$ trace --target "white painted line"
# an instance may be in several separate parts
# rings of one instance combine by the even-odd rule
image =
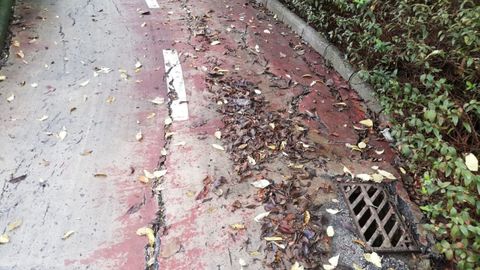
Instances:
[[[163,50],[164,61],[165,63],[166,80],[168,92],[175,92],[178,99],[171,101],[171,116],[174,121],[181,121],[188,120],[189,116],[187,99],[183,74],[179,58],[176,50]]]
[[[159,4],[158,4],[157,0],[145,0],[149,8],[160,8]]]

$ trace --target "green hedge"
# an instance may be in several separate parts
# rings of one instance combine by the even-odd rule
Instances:
[[[369,83],[373,86],[386,113],[392,116],[398,148],[407,161],[409,171],[417,182],[419,192],[424,198],[424,204],[421,208],[428,214],[431,224],[426,227],[435,234],[438,240],[436,249],[442,253],[460,269],[480,269],[480,177],[478,172],[470,171],[465,164],[465,156],[471,153],[480,158],[480,1],[431,0],[281,0],[321,32],[345,52],[349,60],[360,69]]]
[[[4,49],[7,34],[8,32],[8,27],[12,13],[12,8],[14,1],[12,0],[0,0],[0,51]]]

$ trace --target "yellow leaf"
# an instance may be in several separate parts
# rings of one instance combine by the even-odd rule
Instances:
[[[62,237],[63,240],[66,240],[67,239],[75,233],[75,231],[71,230],[69,231],[67,231]]]
[[[478,170],[478,160],[474,154],[470,153],[465,157],[465,163],[467,167],[470,171],[477,172]]]
[[[305,211],[304,214],[304,225],[307,225],[309,222],[311,217],[309,211]]]
[[[368,145],[364,142],[362,141],[357,144],[358,148],[363,149],[365,149],[367,146]]]
[[[154,232],[151,228],[145,227],[141,227],[143,228],[139,228],[136,232],[137,235],[142,236],[146,236],[148,239],[148,243],[149,241],[150,246],[153,246],[155,242],[155,239]]]
[[[1,235],[0,236],[0,244],[5,244],[10,242],[9,236],[7,234],[3,234]]]
[[[366,119],[359,122],[359,123],[367,127],[373,127],[373,121],[370,119]]]
[[[139,176],[138,180],[141,182],[146,184],[149,183],[149,178],[145,177],[147,176],[142,175],[140,176]]]
[[[374,182],[379,183],[383,181],[384,177],[380,174],[375,173],[371,175],[372,179]]]
[[[237,224],[239,223],[230,225],[231,228],[235,230],[241,230],[245,229],[245,225],[241,224]]]
[[[273,237],[264,237],[264,240],[269,241],[281,241],[284,239],[281,237],[275,236]]]
[[[22,224],[22,220],[16,220],[12,222],[7,225],[7,231],[12,231],[21,226]]]
[[[374,252],[370,253],[365,253],[364,256],[365,260],[371,263],[379,268],[383,267],[382,266],[381,262],[382,258],[376,253]]]

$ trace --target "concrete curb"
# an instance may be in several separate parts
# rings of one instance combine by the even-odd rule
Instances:
[[[10,20],[13,12],[13,8],[14,0],[0,0],[0,52],[6,46],[5,42],[7,37]]]
[[[359,74],[345,58],[338,48],[332,44],[322,35],[306,23],[303,19],[296,15],[281,3],[277,0],[256,0],[257,3],[264,5],[267,9],[276,14],[277,18],[287,24],[294,31],[304,39],[314,49],[330,62],[335,70],[343,77],[365,102],[366,106],[375,113],[381,114],[382,109],[371,86],[361,79]]]

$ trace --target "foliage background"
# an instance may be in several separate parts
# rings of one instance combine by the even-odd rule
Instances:
[[[437,238],[436,250],[441,253],[459,269],[480,269],[480,175],[466,168],[464,157],[470,153],[480,157],[480,0],[455,0],[281,0],[344,51],[348,60],[361,69],[365,78],[374,88],[385,112],[393,117],[393,134],[397,140],[397,146],[407,162],[408,170],[415,179],[419,195],[423,196],[421,209],[429,216],[430,224],[426,226]]]

